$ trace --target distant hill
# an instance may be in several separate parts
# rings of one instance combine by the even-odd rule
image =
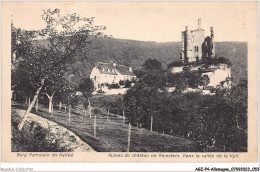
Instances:
[[[149,58],[156,59],[162,63],[164,68],[167,68],[167,65],[172,62],[180,59],[181,47],[181,42],[171,42],[163,43],[149,42],[130,40],[117,39],[109,38],[96,38],[92,40],[92,44],[82,52],[77,55],[81,57],[82,61],[77,61],[71,66],[71,70],[75,76],[74,79],[77,83],[81,77],[88,77],[95,63],[100,61],[103,62],[114,62],[128,66],[132,66],[134,70],[142,68],[142,64]],[[216,55],[219,57],[225,57],[229,59],[232,63],[232,76],[234,80],[233,82],[237,83],[240,77],[244,77],[247,76],[247,42],[216,42]]]
[[[164,69],[166,69],[168,64],[172,62],[180,59],[181,49],[181,42],[170,42],[164,43],[150,42],[131,40],[118,39],[110,38],[93,38],[91,43],[83,52],[78,52],[77,56],[79,60],[76,60],[71,66],[69,70],[70,75],[73,82],[79,83],[82,78],[89,77],[90,73],[96,62],[114,62],[128,66],[132,66],[134,70],[143,68],[142,67],[143,62],[149,58],[156,59],[162,63]],[[241,77],[247,77],[247,55],[248,50],[246,42],[216,42],[216,57],[224,57],[230,59],[232,66],[231,68],[232,72],[233,84],[237,83]],[[46,40],[41,40],[40,43],[47,44]]]
[[[248,64],[248,59],[247,61],[248,55],[248,46],[246,42],[216,42],[216,55],[219,57],[223,57],[228,58],[231,62],[232,63],[231,70],[231,76],[233,80],[233,84],[235,84],[240,80],[238,79],[243,78],[247,77],[247,73],[248,69],[247,70]]]

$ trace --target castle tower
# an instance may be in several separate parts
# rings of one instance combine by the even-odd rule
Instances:
[[[213,27],[210,27],[210,31],[211,35],[210,34],[212,46],[211,47],[211,57],[213,57],[214,59],[215,55],[215,47],[214,36],[214,32]]]
[[[199,18],[198,21],[198,25],[197,30],[201,30],[202,29],[201,26],[201,18]]]
[[[185,31],[182,32],[182,53],[181,58],[182,62],[185,62],[183,63],[187,62],[188,58],[188,51],[190,43],[189,42],[190,37],[189,39],[189,33],[188,26],[185,26]]]
[[[194,62],[198,61],[202,59],[202,45],[204,41],[205,37],[205,32],[203,28],[202,30],[201,23],[201,19],[198,19],[197,28],[196,30],[189,30],[187,25],[185,28],[185,31],[182,32],[182,53],[181,58],[182,62],[186,63],[189,62]]]

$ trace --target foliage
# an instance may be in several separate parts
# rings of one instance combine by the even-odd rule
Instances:
[[[122,86],[123,84],[124,86],[126,81],[124,80],[120,80],[119,82],[120,83],[118,84]]]
[[[94,85],[92,80],[89,78],[85,78],[84,80],[83,78],[79,86],[79,91],[83,92],[83,94],[87,95],[85,96],[90,96],[92,93],[94,89]]]
[[[67,106],[75,107],[81,100],[81,96],[80,95],[76,95],[76,91],[75,91],[77,87],[74,85],[70,85],[70,83],[67,83],[64,88],[62,94],[62,95],[60,100]]]
[[[148,71],[149,70],[153,71],[157,70],[161,70],[162,69],[162,65],[160,61],[159,63],[159,61],[155,59],[150,59],[150,58],[146,60],[143,65],[143,69]]]
[[[121,87],[116,83],[112,83],[114,84],[108,84],[108,88],[111,89],[116,89]]]
[[[166,85],[166,78],[164,72],[162,68],[162,65],[158,60],[154,59],[149,59],[145,61],[143,65],[143,69],[139,71],[136,71],[136,73],[140,72],[138,75],[141,77],[139,81],[139,83],[142,83],[150,87],[161,88],[165,87]]]
[[[164,73],[160,72],[155,72],[149,71],[143,79],[142,81],[141,79],[141,83],[147,84],[148,86],[153,87],[160,88],[164,88],[166,85],[166,78]]]
[[[128,81],[130,80],[120,80],[119,83],[119,85],[124,86],[124,88],[130,88],[132,85],[132,83],[136,83],[136,81],[134,80]]]
[[[103,26],[96,26],[93,24],[94,18],[90,18],[82,17],[74,13],[73,14],[61,15],[60,10],[56,9],[53,10],[49,9],[43,11],[42,19],[46,22],[46,28],[38,31],[23,31],[19,29],[12,28],[12,50],[20,60],[18,64],[12,68],[12,84],[17,90],[27,92],[22,88],[35,88],[34,91],[38,88],[39,93],[43,87],[46,92],[59,92],[58,97],[68,104],[74,104],[78,98],[75,94],[75,86],[67,76],[69,75],[67,71],[71,68],[71,64],[77,60],[81,60],[76,55],[91,44],[90,38],[104,36],[102,32],[106,28]],[[44,40],[45,44],[42,44],[42,40]],[[22,78],[20,75],[27,76]],[[22,79],[25,82],[21,82]]]
[[[134,72],[133,72],[136,76],[136,77],[140,79],[141,78],[142,78],[146,75],[146,71],[145,71],[141,69],[139,70],[134,70]]]
[[[125,82],[125,84],[124,88],[130,88],[132,83],[135,83],[133,82],[132,82],[128,80]]]
[[[12,138],[11,140],[12,152],[67,152],[72,151],[68,148],[64,148],[66,147],[61,146],[61,140],[57,139],[50,135],[48,130],[43,128],[38,124],[33,122],[28,125],[25,126],[21,132],[17,128],[18,122],[14,118],[12,114]]]
[[[189,87],[192,88],[197,88],[200,86],[206,86],[209,82],[209,77],[207,76],[202,76],[200,72],[188,71],[183,71],[185,72],[175,73],[168,73],[167,76],[167,83],[168,83],[170,87],[176,87],[176,90],[184,90]]]
[[[94,85],[93,81],[89,78],[85,78],[84,80],[83,78],[80,84],[78,90],[83,94],[79,97],[81,97],[81,101],[83,104],[85,108],[86,108],[89,102],[88,101],[89,97],[91,97],[91,95],[94,90]]]
[[[175,61],[173,62],[172,62],[168,64],[168,68],[174,67],[178,67],[183,66],[183,63],[180,61]]]
[[[191,92],[184,94],[180,92],[175,92],[171,93],[165,92],[159,92],[158,90],[143,84],[138,83],[124,95],[124,103],[126,106],[126,116],[130,119],[131,123],[141,123],[145,128],[149,128],[150,124],[150,116],[153,115],[154,119],[154,126],[158,126],[158,131],[170,134],[176,134],[183,135],[188,138],[195,141],[201,151],[210,151],[213,147],[218,147],[222,149],[227,148],[232,148],[233,151],[245,151],[247,146],[247,86],[246,81],[242,80],[238,86],[226,91],[224,95],[203,95],[198,92]]]
[[[229,59],[222,57],[217,58],[219,57],[217,57],[215,58],[206,60],[205,63],[208,65],[213,65],[222,64],[226,64],[227,66],[231,66],[231,63]]]

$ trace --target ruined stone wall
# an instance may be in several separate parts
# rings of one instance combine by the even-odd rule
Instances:
[[[203,57],[204,58],[208,58],[216,56],[215,55],[215,51],[214,34],[213,27],[210,28],[211,35],[205,38],[205,32],[201,27],[201,21],[199,18],[198,22],[198,26],[197,30],[189,30],[187,25],[185,31],[182,32],[182,47],[181,60],[184,62],[190,62],[201,61]]]

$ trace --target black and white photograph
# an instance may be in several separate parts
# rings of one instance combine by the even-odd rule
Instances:
[[[10,114],[2,114],[2,124],[10,131],[7,135],[10,153],[17,158],[27,155],[32,159],[41,157],[49,158],[51,152],[59,152],[66,157],[77,156],[69,153],[83,153],[86,158],[78,161],[91,161],[92,152],[97,157],[103,152],[107,158],[119,158],[129,153],[134,158],[151,158],[146,153],[157,153],[160,162],[169,157],[194,158],[194,153],[209,153],[213,155],[219,153],[252,154],[251,159],[257,158],[257,96],[257,87],[252,85],[257,84],[257,51],[249,54],[258,44],[251,39],[257,36],[257,2],[251,2],[10,2],[5,4],[9,17],[6,21],[9,34],[5,35],[10,43],[9,56],[2,56],[7,62],[8,73],[2,73],[2,86],[8,81],[9,90],[2,90],[2,103],[11,103],[4,106]],[[7,115],[7,120],[3,121],[3,115]],[[3,94],[9,95],[3,99]]]

